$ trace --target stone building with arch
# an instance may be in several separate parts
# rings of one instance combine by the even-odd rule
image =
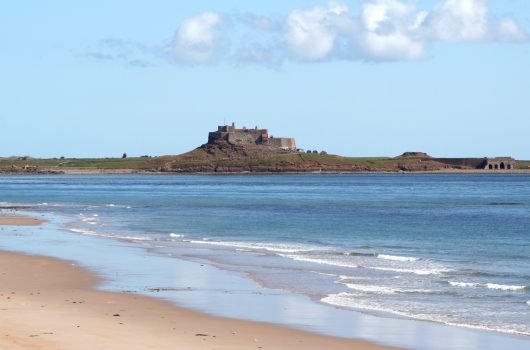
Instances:
[[[496,157],[494,158],[486,158],[485,162],[484,169],[489,170],[511,170],[516,169],[516,164],[515,159],[514,159],[510,157]]]

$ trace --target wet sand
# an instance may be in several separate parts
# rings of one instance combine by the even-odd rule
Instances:
[[[8,214],[0,213],[0,225],[5,225],[28,226],[34,226],[39,225],[44,222],[45,222],[45,220],[41,220],[13,214]]]
[[[211,316],[175,306],[169,302],[128,293],[106,292],[92,289],[100,280],[91,271],[75,266],[75,262],[39,256],[0,251],[0,348],[21,349],[212,349],[346,349],[372,350],[395,349],[360,340],[330,337],[266,323],[251,322]],[[8,214],[0,214],[0,225],[7,229],[12,225],[38,225],[41,220]]]

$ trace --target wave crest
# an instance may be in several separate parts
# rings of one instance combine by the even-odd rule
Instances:
[[[392,255],[379,254],[378,253],[377,258],[388,260],[401,261],[421,261],[426,259],[413,257],[396,256]]]
[[[507,285],[503,285],[491,283],[476,283],[460,282],[456,282],[451,281],[449,284],[456,287],[477,288],[485,288],[497,290],[514,291],[522,291],[527,290],[530,288],[527,286]]]

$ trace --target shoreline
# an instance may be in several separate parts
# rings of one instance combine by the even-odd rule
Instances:
[[[389,350],[398,348],[374,344],[363,340],[326,336],[272,324],[217,317],[177,306],[167,301],[131,293],[102,291],[93,288],[102,281],[92,271],[76,266],[74,262],[36,255],[29,255],[0,250],[0,265],[2,269],[0,289],[0,306],[3,323],[0,345],[13,349],[47,349],[51,347],[59,349],[91,349],[95,348],[116,349],[130,348],[141,349],[167,349],[179,346],[188,349],[246,349],[253,348],[276,349],[291,349],[302,346],[306,349],[330,349]],[[25,225],[29,217],[1,214],[1,218],[12,220],[3,227]]]
[[[95,169],[90,168],[86,169],[62,169],[59,171],[50,171],[46,169],[38,173],[17,172],[5,173],[0,173],[0,178],[14,176],[47,176],[89,175],[139,175],[146,176],[150,175],[157,176],[180,175],[180,176],[191,175],[217,176],[243,175],[250,176],[254,175],[258,176],[269,175],[371,175],[415,175],[419,174],[428,175],[462,175],[467,174],[490,175],[521,175],[530,174],[530,169],[520,169],[507,171],[499,170],[484,170],[480,169],[458,170],[453,169],[449,170],[429,171],[319,171],[297,172],[285,171],[287,172],[251,172],[249,171],[237,172],[157,172],[139,171],[135,169]]]
[[[53,214],[44,216],[45,221],[40,227],[22,226],[0,226],[3,238],[0,250],[18,254],[66,262],[67,267],[72,268],[70,261],[101,278],[99,284],[93,284],[91,291],[96,292],[102,291],[110,295],[138,297],[153,301],[164,301],[172,310],[179,309],[183,313],[196,313],[205,317],[204,323],[215,327],[235,322],[254,325],[248,334],[255,336],[263,326],[275,327],[280,330],[315,336],[321,340],[314,349],[324,348],[382,349],[414,349],[431,350],[448,349],[457,350],[510,348],[516,350],[527,349],[528,337],[416,319],[368,314],[361,311],[342,309],[316,302],[304,295],[265,288],[234,271],[226,271],[209,264],[205,260],[172,258],[146,251],[143,247],[125,239],[116,240],[110,245],[107,238],[69,232],[69,220]],[[203,340],[197,347],[190,346],[184,347],[191,349],[247,349],[260,347],[251,343],[212,347],[199,347],[207,343]],[[341,339],[348,344],[359,341],[361,345],[335,345],[321,339]],[[262,347],[272,349],[288,349],[300,347],[298,343],[291,346],[278,345]],[[276,337],[277,331],[269,331],[272,338]],[[202,328],[195,334],[208,334]],[[92,318],[91,314],[82,314],[83,318]],[[80,348],[77,346],[67,346],[63,349]],[[172,338],[172,347],[179,341]],[[0,310],[4,308],[0,295]],[[0,288],[0,294],[5,294],[5,289]],[[178,324],[188,324],[185,319]]]

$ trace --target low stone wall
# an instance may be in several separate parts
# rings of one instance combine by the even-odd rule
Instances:
[[[484,169],[486,162],[486,158],[422,158],[421,161],[433,161],[454,166],[467,167],[478,169]]]

